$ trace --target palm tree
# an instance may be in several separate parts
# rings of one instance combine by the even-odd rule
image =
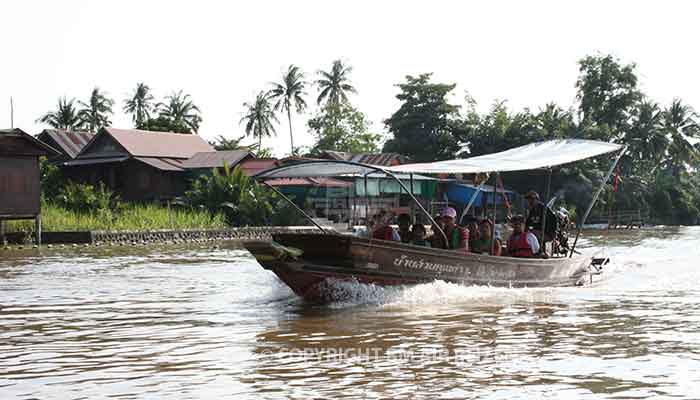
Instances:
[[[629,156],[637,160],[645,166],[642,170],[651,172],[652,174],[664,159],[669,145],[669,140],[662,126],[662,112],[657,103],[647,100],[643,100],[639,105],[630,126],[629,131],[625,136],[625,141],[629,146]]]
[[[674,176],[678,177],[687,164],[697,161],[699,157],[693,145],[688,141],[688,137],[696,138],[700,136],[700,127],[695,119],[698,116],[690,106],[683,104],[680,99],[674,99],[670,107],[663,111],[663,126],[666,133],[670,138],[670,145],[668,151],[668,165],[671,169]]]
[[[154,109],[153,101],[154,97],[150,93],[150,87],[143,83],[137,83],[137,86],[131,99],[125,100],[123,110],[126,114],[133,114],[132,119],[136,126],[137,127],[142,126],[144,122],[150,118],[150,114]]]
[[[329,103],[339,104],[341,102],[348,102],[347,93],[357,93],[356,89],[352,85],[349,79],[349,75],[352,71],[352,66],[344,65],[341,60],[334,60],[333,64],[330,72],[322,71],[317,72],[322,77],[316,81],[320,91],[317,101],[319,105],[325,100]]]
[[[95,87],[92,92],[89,101],[86,103],[79,101],[77,103],[84,107],[79,113],[81,118],[88,126],[90,131],[94,132],[100,128],[110,125],[109,114],[113,114],[112,107],[115,102],[111,99],[107,98],[105,93],[100,91],[99,87]]]
[[[229,139],[223,135],[218,135],[213,141],[208,142],[213,146],[215,150],[219,151],[248,149],[248,147],[241,144],[241,143],[245,136],[242,136],[237,138]]]
[[[162,102],[157,104],[156,108],[159,112],[160,116],[170,119],[174,125],[184,124],[186,126],[196,133],[202,120],[200,113],[200,109],[192,102],[190,94],[183,94],[182,90],[173,93],[165,98],[166,102]]]
[[[269,100],[276,100],[274,107],[275,112],[281,110],[287,113],[288,118],[291,150],[291,154],[295,153],[293,138],[291,118],[291,109],[293,106],[297,113],[302,113],[308,107],[303,97],[307,94],[304,91],[306,83],[304,80],[304,74],[298,66],[290,65],[287,71],[282,77],[282,82],[277,83],[273,83],[273,88],[268,93]]]
[[[74,104],[77,100],[75,99],[68,100],[65,96],[58,99],[58,106],[56,111],[48,112],[35,121],[38,122],[47,124],[50,126],[57,129],[73,130],[77,130],[81,129],[84,123],[80,116],[80,114]]]
[[[245,123],[245,129],[246,135],[251,135],[258,138],[258,149],[262,148],[261,142],[263,136],[270,137],[277,134],[272,122],[279,122],[271,105],[267,93],[261,91],[256,97],[255,101],[251,103],[246,102],[242,105],[246,108],[246,113],[239,123]]]

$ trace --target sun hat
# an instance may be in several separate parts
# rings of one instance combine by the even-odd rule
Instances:
[[[455,209],[451,207],[447,207],[443,209],[440,214],[440,217],[448,217],[455,218],[457,217],[457,213]]]

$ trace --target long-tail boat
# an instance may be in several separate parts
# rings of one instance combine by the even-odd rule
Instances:
[[[582,285],[593,281],[593,277],[602,273],[602,265],[608,261],[580,255],[575,249],[581,230],[577,231],[573,245],[567,251],[544,258],[521,258],[470,253],[418,246],[397,242],[340,234],[317,225],[307,214],[273,187],[268,185],[314,223],[319,229],[319,233],[286,233],[273,235],[270,241],[245,241],[244,245],[264,268],[273,272],[298,295],[311,301],[322,302],[332,301],[344,295],[334,290],[333,282],[338,280],[380,285],[405,285],[440,280],[468,285],[485,285],[509,287],[549,287]],[[260,182],[280,178],[293,178],[335,176],[360,176],[380,172],[395,179],[442,235],[444,233],[396,174],[436,174],[489,174],[495,177],[502,172],[542,169],[551,173],[553,167],[609,153],[617,153],[604,180],[594,195],[579,226],[583,225],[598,197],[626,148],[618,144],[578,139],[567,139],[534,143],[494,154],[462,159],[384,167],[344,161],[326,160],[305,161],[264,171],[254,177]],[[474,201],[473,196],[468,206]]]

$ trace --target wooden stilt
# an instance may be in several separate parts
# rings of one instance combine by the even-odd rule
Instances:
[[[41,214],[37,214],[35,218],[35,225],[36,239],[35,241],[38,246],[41,246],[41,238],[42,234],[41,223]]]
[[[5,236],[6,229],[5,220],[1,220],[0,218],[0,245],[5,246],[7,245],[6,234]]]

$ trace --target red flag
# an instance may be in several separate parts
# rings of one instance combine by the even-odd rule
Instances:
[[[617,192],[619,184],[620,178],[620,170],[619,165],[616,169],[616,172],[614,178],[613,187],[613,191],[616,192]]]

